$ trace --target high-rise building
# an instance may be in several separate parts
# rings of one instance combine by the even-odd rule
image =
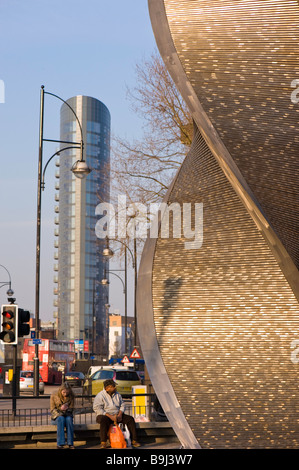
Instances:
[[[100,281],[104,276],[104,261],[102,256],[103,240],[99,240],[95,234],[96,217],[95,212],[96,207],[100,202],[109,201],[110,125],[110,113],[106,106],[95,98],[83,96],[71,97],[67,102],[75,112],[82,126],[84,147],[84,158],[92,171],[85,179],[77,179],[70,170],[72,166],[80,157],[80,150],[72,149],[63,151],[58,162],[59,170],[57,174],[58,182],[56,186],[57,191],[55,198],[58,204],[55,209],[57,216],[55,220],[57,227],[55,231],[55,246],[57,250],[54,256],[57,264],[54,265],[55,274],[54,278],[55,286],[54,292],[58,295],[53,304],[58,308],[53,317],[57,317],[58,338],[69,340],[82,340],[89,344],[89,352],[99,355],[108,355],[108,287],[101,286]],[[81,142],[80,128],[73,111],[64,103],[61,108],[61,117],[60,140],[67,142]],[[69,144],[61,144],[62,149]]]

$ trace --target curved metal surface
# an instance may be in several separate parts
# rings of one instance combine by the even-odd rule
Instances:
[[[298,37],[299,15],[298,3],[294,1],[259,1],[149,0],[151,20],[160,52],[175,82],[188,105],[198,129],[191,149],[166,197],[168,203],[204,203],[204,242],[199,250],[184,250],[184,239],[147,239],[140,266],[137,296],[138,327],[143,352],[154,387],[171,423],[184,446],[192,448],[199,442],[202,447],[297,447],[299,439],[297,431],[298,369],[291,356],[299,325],[299,273],[298,154],[298,139],[296,133],[298,109],[291,101],[291,81],[297,78],[296,45]],[[188,425],[179,426],[182,413]]]

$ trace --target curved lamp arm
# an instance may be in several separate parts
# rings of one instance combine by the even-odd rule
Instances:
[[[45,176],[45,172],[47,168],[47,167],[50,162],[55,156],[60,154],[63,151],[70,149],[78,149],[81,147],[70,146],[59,150],[54,153],[47,162],[44,168],[41,181],[41,189],[44,190],[45,188],[45,182],[44,180]]]
[[[44,93],[55,97],[61,101],[68,106],[68,107],[73,113],[79,126],[81,135],[81,160],[83,160],[83,133],[81,124],[77,115],[73,108],[64,100],[60,97],[58,95],[48,92],[44,91]],[[43,86],[42,87],[43,89]]]
[[[108,235],[107,237],[106,235],[106,242],[108,249],[109,247],[109,241],[115,241],[121,243],[122,245],[126,247],[126,249],[130,252],[132,259],[132,263],[134,269],[135,267],[135,259],[133,254],[131,250],[128,246],[127,244],[122,241],[118,239],[109,239]]]

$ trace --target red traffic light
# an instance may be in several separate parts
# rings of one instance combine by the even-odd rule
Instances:
[[[11,311],[3,311],[2,315],[4,315],[2,316],[8,319],[12,319],[14,316],[13,312]]]
[[[14,318],[14,314],[13,311],[9,310],[4,310],[2,313],[3,318],[4,320],[2,324],[3,330],[4,331],[9,332],[14,329],[14,324],[11,320]]]
[[[0,337],[0,341],[6,344],[17,344],[18,339],[17,336],[17,318],[18,306],[13,304],[14,305],[5,305],[1,306],[1,313],[2,319]]]

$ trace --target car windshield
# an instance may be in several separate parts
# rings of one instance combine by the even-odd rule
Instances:
[[[138,381],[139,379],[138,375],[136,372],[132,371],[117,371],[116,374],[116,380],[133,381]]]
[[[101,370],[97,372],[96,372],[93,377],[93,380],[100,380],[98,379],[104,380],[113,378],[114,374],[114,371],[112,370]]]
[[[20,377],[25,378],[33,378],[33,372],[29,371],[22,371],[21,370]]]

